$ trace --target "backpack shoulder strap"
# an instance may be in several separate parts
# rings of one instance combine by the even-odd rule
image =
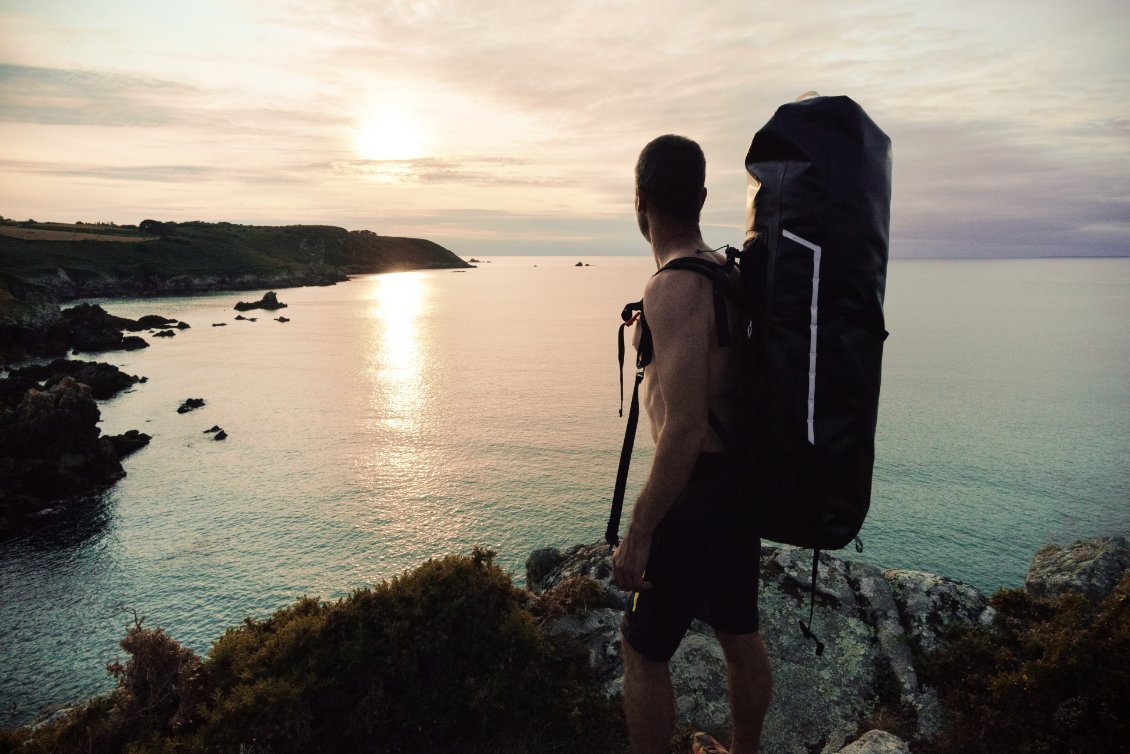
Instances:
[[[689,270],[710,278],[713,286],[713,300],[716,330],[719,346],[726,347],[730,342],[730,331],[729,318],[726,302],[726,295],[739,298],[739,294],[728,275],[733,263],[724,266],[696,257],[681,257],[673,260],[659,270],[656,274],[668,270]]]

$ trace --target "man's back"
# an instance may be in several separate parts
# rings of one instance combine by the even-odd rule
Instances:
[[[713,283],[707,276],[688,270],[666,270],[650,278],[644,294],[644,315],[652,333],[656,368],[646,370],[642,386],[642,400],[650,421],[653,441],[657,441],[669,414],[668,404],[674,400],[673,410],[701,411],[704,418],[712,411],[725,427],[735,426],[742,394],[741,350],[734,345],[721,345],[717,334],[713,303]],[[743,337],[741,317],[734,297],[727,297],[730,343],[735,344]],[[712,431],[707,433],[702,448],[702,452],[721,453],[727,450],[721,438]],[[682,365],[665,380],[660,377],[669,362],[685,361],[705,364],[705,383],[693,363]],[[725,258],[717,252],[695,253],[697,258],[724,266]],[[684,383],[675,376],[683,373],[693,375],[694,381]],[[640,334],[637,330],[635,343],[638,349]],[[707,402],[702,409],[703,396]]]

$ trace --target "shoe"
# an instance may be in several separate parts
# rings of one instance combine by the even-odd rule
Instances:
[[[728,750],[710,735],[704,732],[696,732],[692,737],[692,750],[693,754],[728,754]]]

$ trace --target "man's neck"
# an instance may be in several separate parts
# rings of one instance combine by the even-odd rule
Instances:
[[[681,257],[692,256],[701,251],[709,250],[698,227],[678,226],[670,226],[651,229],[651,244],[657,268],[661,268],[672,260]]]

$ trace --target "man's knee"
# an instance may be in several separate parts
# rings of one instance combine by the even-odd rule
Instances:
[[[715,630],[715,634],[722,647],[727,665],[734,668],[738,668],[756,670],[768,664],[767,652],[761,636],[758,632],[738,634]]]
[[[633,647],[627,637],[621,634],[621,653],[626,673],[631,672],[641,675],[663,674],[668,672],[668,662],[649,659]]]

